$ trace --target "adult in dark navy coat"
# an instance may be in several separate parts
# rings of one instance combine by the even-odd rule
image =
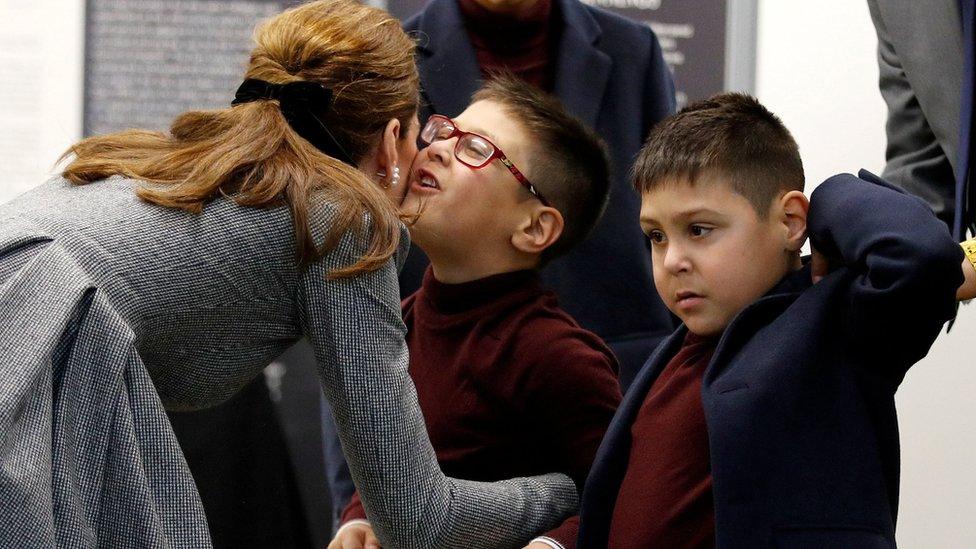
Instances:
[[[543,275],[544,284],[557,292],[561,305],[584,327],[603,337],[619,358],[621,384],[626,385],[660,341],[674,330],[673,320],[654,289],[649,250],[637,222],[641,201],[629,182],[629,169],[651,126],[674,111],[674,89],[671,74],[664,62],[658,41],[649,27],[574,0],[553,0],[553,16],[559,18],[554,75],[554,91],[569,112],[593,127],[608,144],[614,171],[611,195],[605,215],[586,242],[545,268]],[[457,0],[433,0],[421,12],[407,21],[403,27],[419,40],[417,56],[425,107],[421,115],[422,122],[432,113],[454,116],[462,112],[481,83],[482,75]],[[420,250],[413,247],[401,277],[401,291],[404,296],[418,289],[427,261]]]
[[[955,290],[962,281],[962,251],[921,200],[899,192],[863,170],[859,179],[847,174],[828,179],[813,193],[808,228],[813,247],[836,259],[839,267],[813,286],[809,266],[786,276],[774,289],[738,314],[724,332],[703,378],[701,394],[708,432],[718,547],[865,548],[894,548],[899,482],[899,445],[894,395],[908,368],[925,355],[944,322],[955,315]],[[682,325],[656,352],[636,378],[608,430],[588,478],[581,505],[580,549],[605,548],[616,499],[628,464],[631,426],[653,382],[681,345],[687,330]]]

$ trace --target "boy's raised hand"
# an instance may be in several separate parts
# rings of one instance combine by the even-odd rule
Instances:
[[[370,524],[364,521],[360,522],[349,522],[340,528],[335,537],[329,545],[327,549],[381,549],[381,545]]]
[[[823,254],[815,248],[811,246],[811,271],[812,281],[815,285],[817,283],[830,273],[830,263],[825,255]]]

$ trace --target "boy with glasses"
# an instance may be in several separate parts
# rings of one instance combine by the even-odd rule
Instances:
[[[484,480],[555,471],[567,473],[582,487],[596,450],[621,397],[613,354],[597,336],[583,329],[557,305],[555,294],[542,290],[537,269],[581,241],[600,217],[608,195],[608,166],[603,146],[593,132],[564,112],[556,100],[520,80],[499,77],[476,93],[472,104],[455,119],[433,115],[419,136],[427,146],[417,155],[406,183],[410,185],[402,210],[418,214],[410,235],[432,260],[420,290],[403,301],[403,316],[408,329],[410,368],[431,439],[444,472],[461,478]],[[343,515],[344,522],[331,547],[340,548],[377,546],[361,504],[355,496]],[[532,542],[539,547],[575,547],[576,517]]]

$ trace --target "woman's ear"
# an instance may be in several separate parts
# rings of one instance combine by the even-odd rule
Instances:
[[[541,206],[533,208],[529,216],[518,227],[511,240],[514,247],[520,251],[529,254],[538,255],[551,246],[560,238],[564,229],[564,220],[560,212],[553,207]]]
[[[398,179],[398,153],[397,146],[400,138],[401,126],[399,120],[393,118],[386,124],[380,137],[376,152],[376,163],[378,172],[382,173],[386,186],[395,186],[394,178]]]
[[[806,240],[807,234],[807,219],[809,208],[809,199],[800,191],[793,190],[786,193],[781,197],[780,201],[782,220],[786,235],[787,249],[792,252],[799,252]]]

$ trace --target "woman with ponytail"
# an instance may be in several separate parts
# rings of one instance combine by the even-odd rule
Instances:
[[[419,88],[412,43],[389,14],[348,0],[320,0],[287,11],[260,26],[244,79],[230,108],[179,115],[167,134],[134,130],[82,140],[66,152],[63,174],[0,208],[0,547],[207,547],[211,543],[199,497],[164,411],[206,408],[226,400],[296,340],[306,336],[315,350],[322,386],[334,411],[351,471],[376,532],[385,547],[511,547],[559,522],[576,504],[576,488],[566,476],[550,475],[488,484],[446,478],[437,467],[409,375],[396,272],[409,243],[397,211],[415,148]]]

